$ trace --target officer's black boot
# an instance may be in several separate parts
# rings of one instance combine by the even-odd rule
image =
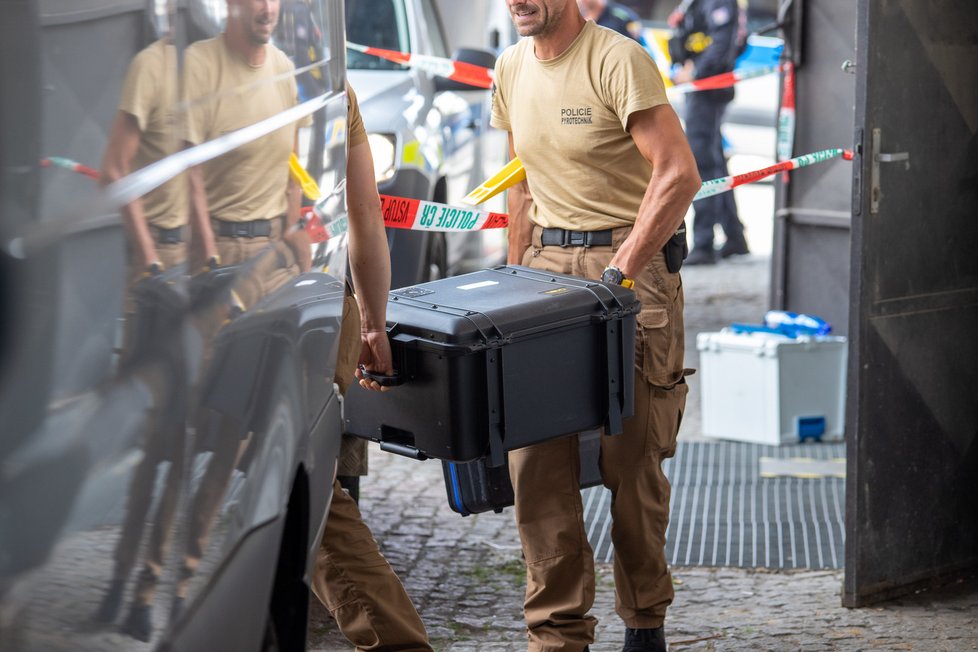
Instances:
[[[112,623],[115,619],[121,605],[125,584],[125,579],[113,579],[109,588],[93,618],[97,623],[104,624]]]
[[[173,598],[171,605],[170,617],[170,622],[173,623],[178,620],[183,610],[185,599],[184,597],[178,595]]]
[[[726,259],[738,255],[746,255],[750,253],[748,245],[743,233],[739,233],[741,234],[729,237],[720,250],[719,254],[722,259]]]
[[[667,652],[667,647],[664,634],[664,629],[661,627],[653,629],[626,628],[624,647],[621,652]]]
[[[692,250],[684,261],[684,265],[714,265],[717,261],[717,255],[712,246],[706,247],[696,247]]]
[[[149,642],[152,634],[152,619],[151,606],[149,605],[134,602],[124,623],[121,628],[122,632],[138,640],[145,642]]]

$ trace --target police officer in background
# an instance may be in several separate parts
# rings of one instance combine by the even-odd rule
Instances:
[[[639,42],[643,47],[647,45],[641,31],[641,22],[639,16],[631,9],[619,3],[607,0],[578,0],[578,5],[585,19],[592,20],[600,26],[614,30]]]
[[[675,32],[670,44],[670,53],[674,63],[682,65],[672,77],[677,84],[732,71],[746,39],[746,16],[735,0],[686,0],[670,15],[669,22]],[[702,180],[714,179],[728,175],[720,128],[725,110],[734,97],[734,87],[690,93],[686,95],[686,134],[697,163]],[[718,257],[713,245],[715,225],[720,225],[727,239],[718,254],[722,258],[750,253],[739,217],[733,193],[728,192],[695,201],[693,227],[694,248],[685,261],[687,265],[714,264]]]

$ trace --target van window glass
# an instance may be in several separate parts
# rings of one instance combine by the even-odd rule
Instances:
[[[450,56],[448,47],[445,41],[444,32],[438,12],[431,0],[421,0],[421,5],[424,13],[424,17],[429,37],[431,41],[432,53],[435,56],[446,58]]]
[[[402,0],[346,0],[347,38],[350,42],[365,46],[403,52],[412,52],[406,11]],[[372,70],[404,70],[405,66],[372,55],[351,50],[347,52],[347,65],[349,69]]]

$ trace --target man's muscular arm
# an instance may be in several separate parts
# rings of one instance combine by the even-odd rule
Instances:
[[[390,258],[381,210],[381,205],[374,176],[372,157],[368,143],[364,142],[350,148],[347,166],[347,196],[350,235],[349,256],[353,281],[361,315],[361,337],[362,345],[359,363],[371,371],[389,375],[393,372],[391,352],[386,330],[386,313],[388,294],[390,287]],[[364,378],[358,368],[356,375],[364,388],[384,391],[378,383]]]
[[[524,253],[531,246],[532,229],[533,225],[530,221],[528,216],[532,198],[526,181],[525,180],[509,188],[507,195],[507,204],[509,215],[507,264],[520,264]],[[509,151],[511,160],[516,157],[512,133],[509,133]]]
[[[99,184],[104,187],[128,175],[131,171],[131,165],[140,144],[141,135],[136,117],[129,113],[119,109],[113,122],[100,173]],[[158,263],[159,259],[153,238],[146,220],[141,199],[137,198],[122,208],[124,223],[129,233],[136,259],[137,267],[145,269],[154,263]]]
[[[628,129],[640,152],[654,169],[631,233],[615,254],[611,264],[621,269],[626,277],[635,278],[658,251],[660,251],[682,222],[694,195],[702,185],[693,156],[678,118],[670,105],[661,105],[633,113],[628,119]]]

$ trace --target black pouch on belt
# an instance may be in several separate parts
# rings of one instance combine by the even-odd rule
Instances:
[[[684,221],[670,239],[669,239],[663,249],[667,270],[671,273],[675,273],[679,272],[685,259],[688,254],[688,246],[686,238],[686,226]]]

